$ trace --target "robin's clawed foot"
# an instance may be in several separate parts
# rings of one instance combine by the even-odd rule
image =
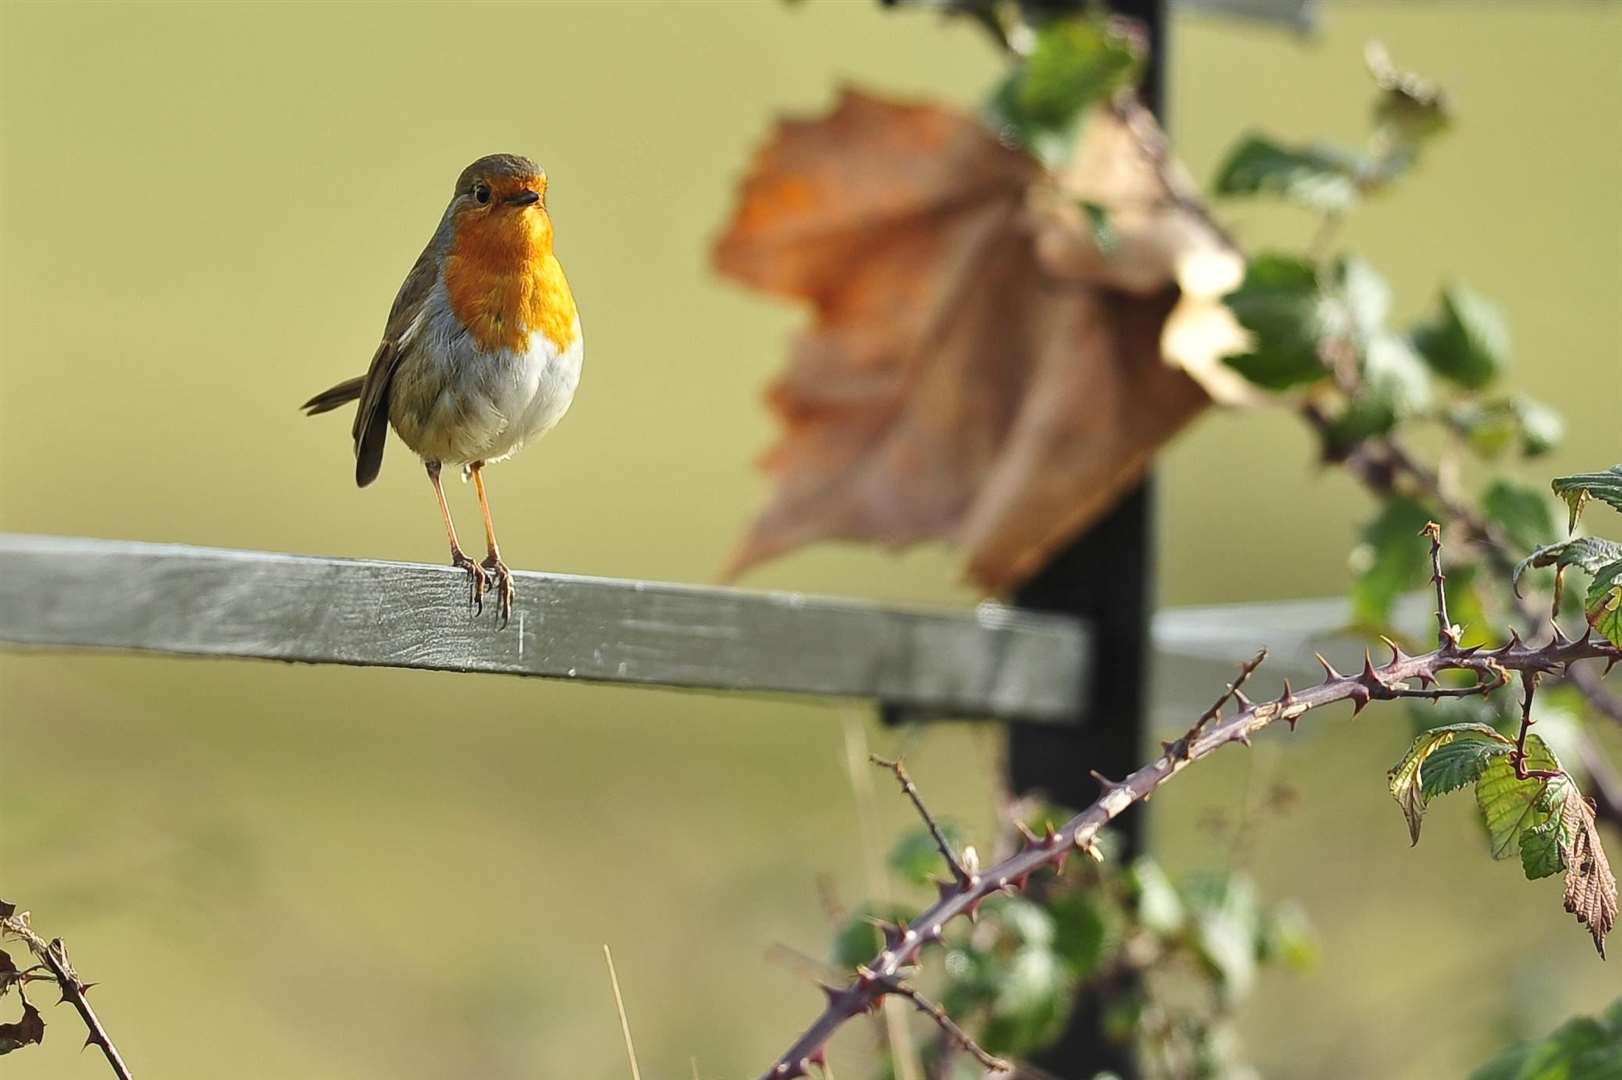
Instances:
[[[493,577],[492,588],[498,592],[498,614],[500,626],[504,628],[509,623],[515,592],[510,569],[501,561],[498,553],[492,551],[480,565],[486,571]]]
[[[486,569],[474,561],[459,549],[452,549],[452,565],[465,571],[469,576],[469,592],[468,607],[477,614],[482,612],[483,596],[492,583]]]

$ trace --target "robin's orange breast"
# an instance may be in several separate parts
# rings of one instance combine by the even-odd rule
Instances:
[[[552,250],[552,225],[544,207],[536,206],[460,223],[445,268],[446,288],[452,311],[468,330],[483,353],[502,349],[523,351],[532,333],[541,333],[561,352],[574,343],[577,308],[561,266]]]

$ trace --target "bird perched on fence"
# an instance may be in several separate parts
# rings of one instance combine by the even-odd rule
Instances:
[[[368,371],[314,396],[301,407],[311,416],[359,401],[353,425],[357,485],[364,487],[379,475],[388,425],[423,460],[437,498],[454,565],[469,573],[470,602],[481,611],[486,590],[497,592],[502,626],[510,616],[514,592],[511,573],[500,557],[483,477],[483,466],[513,455],[525,442],[550,430],[568,410],[577,388],[582,364],[582,336],[575,301],[553,248],[553,228],[546,206],[545,172],[524,156],[497,154],[478,159],[461,173],[441,222],[400,288]],[[487,540],[488,556],[477,564],[460,548],[441,483],[441,469],[459,466],[477,491]]]

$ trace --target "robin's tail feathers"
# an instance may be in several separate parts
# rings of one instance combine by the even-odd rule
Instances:
[[[312,416],[327,412],[360,398],[365,376],[357,376],[340,383],[314,396],[300,407],[307,415]]]

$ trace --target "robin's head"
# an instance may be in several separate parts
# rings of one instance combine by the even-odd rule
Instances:
[[[552,229],[545,202],[547,183],[545,172],[530,159],[505,153],[482,157],[463,170],[456,183],[451,209],[459,245],[469,244],[480,249],[488,248],[491,258],[499,258],[515,247],[532,256],[550,250]]]

